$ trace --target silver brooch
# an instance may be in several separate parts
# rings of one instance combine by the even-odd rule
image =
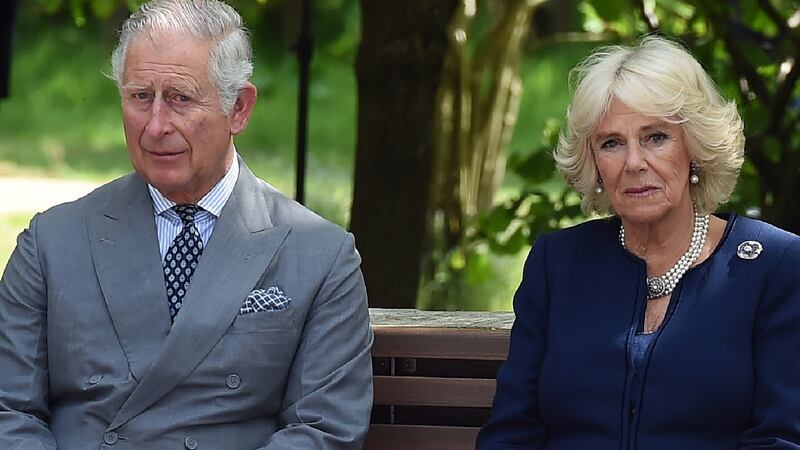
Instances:
[[[666,289],[667,287],[663,280],[659,277],[656,277],[647,279],[648,295],[648,299],[657,298],[661,296],[666,295]]]
[[[740,243],[737,249],[737,254],[741,259],[751,260],[755,259],[760,255],[763,250],[762,244],[758,241],[748,240]]]

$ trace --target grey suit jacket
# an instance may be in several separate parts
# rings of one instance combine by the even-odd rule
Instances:
[[[20,237],[0,283],[0,449],[243,449],[360,449],[368,426],[372,397],[370,349],[372,340],[364,285],[352,236],[281,195],[242,166],[236,187],[218,219],[175,321],[171,327],[150,196],[143,180],[134,173],[103,186],[84,198],[37,215]],[[285,310],[238,314],[250,291],[276,286],[293,300]]]

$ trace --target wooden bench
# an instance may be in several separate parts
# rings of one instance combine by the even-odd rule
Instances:
[[[513,320],[513,313],[464,312],[437,312],[410,310],[371,309],[370,313],[375,339],[372,351],[375,395],[370,428],[364,450],[473,449],[478,430],[489,418],[497,371],[507,354],[509,333]]]

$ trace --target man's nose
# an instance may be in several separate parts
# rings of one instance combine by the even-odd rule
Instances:
[[[151,106],[150,116],[145,126],[145,132],[153,138],[159,138],[173,131],[173,128],[171,123],[170,112],[168,106],[160,96],[156,96]]]

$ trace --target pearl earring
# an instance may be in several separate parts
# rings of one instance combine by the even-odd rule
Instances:
[[[699,166],[696,162],[692,161],[690,163],[690,175],[689,180],[691,184],[697,184],[700,182],[700,178],[699,174],[700,170]]]
[[[603,193],[604,189],[602,183],[602,179],[598,177],[597,185],[595,189],[595,193],[598,194],[598,195]]]

